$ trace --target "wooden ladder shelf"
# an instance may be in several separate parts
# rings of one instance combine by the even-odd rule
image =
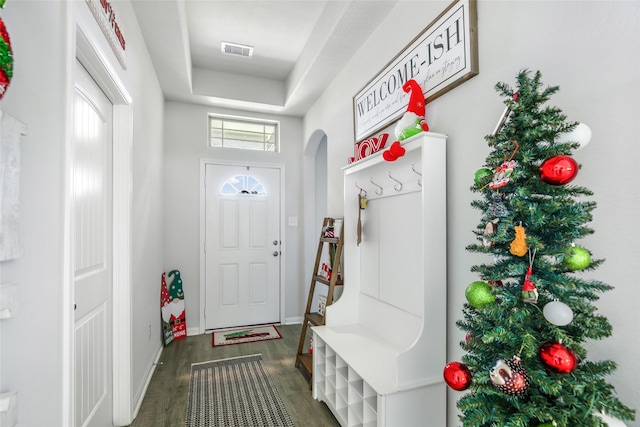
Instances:
[[[326,307],[330,306],[334,299],[334,294],[335,286],[339,286],[343,285],[341,262],[343,246],[343,228],[341,225],[339,231],[335,230],[336,219],[328,217],[324,218],[322,228],[320,234],[316,258],[309,290],[300,337],[295,365],[296,369],[301,366],[308,375],[311,386],[313,364],[312,353],[304,350],[307,337],[307,330],[310,323],[313,326],[318,326],[325,325],[326,315]],[[323,313],[318,312],[318,307],[312,307],[316,286],[319,283],[327,287],[325,311]],[[322,273],[321,264],[326,246],[328,253],[328,261],[331,272],[329,280]],[[333,237],[326,231],[333,229]]]

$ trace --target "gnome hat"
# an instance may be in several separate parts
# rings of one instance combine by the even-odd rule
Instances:
[[[418,117],[425,117],[425,102],[424,95],[420,86],[415,80],[411,79],[406,82],[403,86],[403,90],[407,93],[411,92],[410,99],[406,111],[414,113]]]

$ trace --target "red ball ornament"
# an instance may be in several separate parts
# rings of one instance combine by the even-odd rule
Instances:
[[[563,185],[572,181],[577,175],[579,167],[576,161],[571,157],[563,155],[558,155],[545,160],[539,168],[539,173],[542,180],[551,185]]]
[[[463,391],[470,387],[472,380],[472,376],[471,372],[467,366],[460,362],[450,362],[445,367],[443,372],[444,380],[448,386],[457,391]]]
[[[542,361],[548,368],[557,373],[570,373],[577,367],[577,358],[574,352],[563,345],[559,343],[545,343],[540,349],[539,356]]]

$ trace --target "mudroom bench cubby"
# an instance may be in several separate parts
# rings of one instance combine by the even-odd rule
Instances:
[[[444,427],[446,423],[446,389],[442,376],[446,355],[446,135],[426,132],[403,141],[404,155],[391,163],[383,159],[381,151],[344,167],[344,276],[346,285],[340,299],[327,308],[325,325],[314,327],[313,376],[313,397],[325,402],[342,426],[382,427],[387,426],[417,426]],[[367,199],[366,206],[360,203],[358,195]]]

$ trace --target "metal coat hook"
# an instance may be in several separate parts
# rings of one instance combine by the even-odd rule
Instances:
[[[364,194],[362,195],[366,197],[367,193],[366,190],[359,186],[358,185],[356,181],[355,183],[355,187],[359,189],[359,190]]]
[[[389,175],[388,173],[389,178],[396,182],[397,184],[394,185],[394,189],[397,191],[401,191],[402,189],[403,183],[398,180],[392,177],[391,175],[391,171],[389,171]]]
[[[378,188],[375,191],[376,194],[378,195],[382,195],[383,193],[383,187],[373,182],[372,177],[370,177],[370,180],[371,184],[372,184]]]
[[[411,167],[412,171],[421,177],[422,175],[422,173],[418,172],[415,168],[414,164],[411,164]],[[420,180],[419,178],[417,182],[419,186],[422,186],[421,178]]]

